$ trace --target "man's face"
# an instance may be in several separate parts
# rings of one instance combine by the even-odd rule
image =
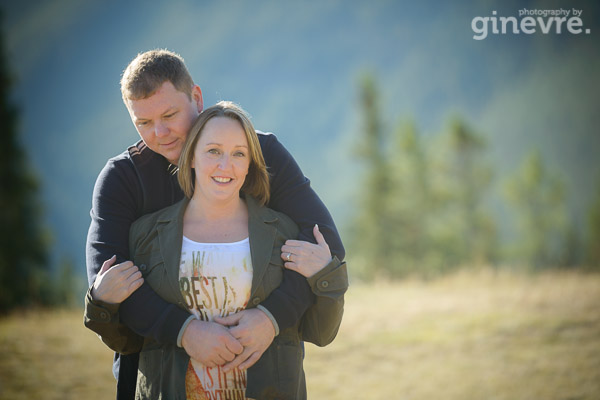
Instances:
[[[133,123],[145,144],[153,151],[163,156],[172,164],[176,165],[189,130],[202,109],[203,105],[201,90],[198,86],[193,86],[191,99],[184,93],[177,90],[171,82],[165,81],[154,94],[147,98],[138,100],[127,99],[126,105]]]

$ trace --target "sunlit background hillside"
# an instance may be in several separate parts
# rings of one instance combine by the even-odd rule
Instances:
[[[33,192],[41,208],[31,224],[39,224],[48,255],[49,279],[65,283],[56,302],[80,302],[86,281],[84,252],[94,180],[106,161],[139,139],[122,102],[118,85],[122,70],[138,52],[164,47],[182,54],[208,105],[221,100],[233,100],[249,111],[257,128],[273,132],[292,153],[333,215],[346,246],[351,281],[360,287],[349,304],[361,304],[375,294],[382,281],[392,278],[410,294],[389,301],[411,303],[412,279],[450,279],[453,284],[421,316],[416,307],[377,338],[394,346],[437,344],[436,351],[455,351],[472,343],[438,341],[436,335],[447,328],[430,322],[448,309],[458,331],[474,329],[477,341],[523,339],[519,323],[505,325],[519,302],[495,297],[476,311],[443,300],[478,287],[495,288],[487,273],[539,273],[543,278],[505,278],[500,287],[515,287],[514,295],[526,297],[527,279],[542,279],[549,295],[566,278],[575,309],[561,309],[544,320],[532,317],[546,304],[555,307],[559,299],[538,297],[524,303],[532,313],[522,317],[525,325],[539,327],[542,346],[563,334],[563,326],[582,326],[581,339],[589,345],[600,332],[598,316],[589,305],[599,300],[600,238],[600,6],[595,1],[500,1],[414,2],[394,0],[357,1],[183,0],[109,2],[103,1],[1,1],[2,40],[10,82],[2,84],[16,110],[18,143],[24,151],[24,170],[37,178],[39,189]],[[548,34],[494,33],[490,20],[486,39],[475,41],[472,23],[475,17],[511,16],[521,21],[520,10],[581,10],[582,32],[577,34],[551,26]],[[598,351],[571,364],[600,371]],[[435,298],[437,287],[420,286],[413,299]],[[448,275],[466,271],[476,277],[471,286]],[[403,394],[416,393],[413,398],[434,398],[427,390],[404,388]],[[340,339],[342,348],[364,345],[352,336]],[[351,324],[343,333],[358,327],[357,311],[347,310]],[[386,351],[380,348],[360,355],[371,361]],[[7,320],[0,333],[21,332]],[[519,342],[510,362],[517,360],[525,343]],[[536,377],[541,382],[552,380],[553,370]],[[14,235],[7,224],[1,227],[4,239]],[[487,347],[473,349],[472,357],[482,357]],[[368,398],[392,398],[386,390]],[[450,382],[456,377],[441,374],[438,382]],[[492,331],[477,337],[479,327],[491,327]],[[599,391],[596,385],[583,393],[582,398]],[[414,336],[393,336],[406,328]],[[584,377],[581,382],[592,382],[598,374]],[[556,273],[551,284],[544,273]],[[9,339],[0,343],[10,353]],[[3,276],[2,288],[13,284]],[[332,388],[313,384],[325,393]],[[530,395],[496,398],[536,398]]]
[[[598,6],[593,2],[467,2],[327,1],[323,2],[231,1],[87,2],[64,0],[49,2],[4,2],[4,31],[11,71],[16,79],[13,92],[20,114],[21,137],[31,164],[41,180],[45,220],[53,236],[54,263],[67,257],[82,271],[92,189],[97,174],[107,159],[138,139],[121,100],[118,83],[122,69],[138,52],[159,47],[172,49],[184,56],[194,78],[203,90],[206,105],[226,98],[242,104],[252,115],[257,128],[274,132],[289,148],[333,214],[342,233],[346,238],[364,183],[356,177],[363,171],[356,153],[365,126],[359,99],[361,75],[371,73],[379,86],[379,112],[385,128],[391,132],[403,121],[413,121],[420,136],[430,138],[445,130],[451,117],[458,116],[487,141],[486,156],[495,173],[490,192],[496,217],[501,221],[508,212],[503,205],[501,178],[516,168],[531,151],[539,150],[548,169],[564,182],[570,219],[582,230],[600,181],[599,147],[600,59],[597,43]],[[582,20],[592,34],[489,35],[485,40],[476,41],[470,23],[475,16],[491,16],[494,9],[499,15],[518,16],[519,8],[546,9],[559,7],[583,9]]]

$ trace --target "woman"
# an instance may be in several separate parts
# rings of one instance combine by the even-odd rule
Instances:
[[[230,324],[238,311],[255,306],[280,284],[284,265],[306,276],[316,296],[316,302],[298,324],[279,333],[257,362],[246,371],[238,368],[225,372],[214,359],[191,360],[181,347],[159,344],[147,338],[141,348],[136,398],[257,398],[306,398],[306,392],[302,362],[302,339],[322,346],[333,340],[341,322],[343,307],[343,295],[347,287],[346,265],[331,257],[318,228],[314,230],[319,245],[296,242],[288,243],[281,255],[280,250],[285,241],[297,237],[297,227],[288,217],[264,207],[269,197],[269,180],[256,133],[248,117],[242,109],[230,102],[221,102],[202,112],[189,134],[180,158],[178,179],[186,197],[183,201],[160,211],[143,217],[132,226],[130,233],[130,251],[144,278],[156,292],[168,301],[187,309],[211,329],[224,329],[214,320]]]

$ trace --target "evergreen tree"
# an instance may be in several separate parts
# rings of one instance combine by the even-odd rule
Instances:
[[[390,170],[387,156],[385,152],[386,140],[379,115],[378,93],[374,79],[370,76],[365,76],[361,82],[360,101],[360,106],[364,116],[364,123],[362,141],[357,152],[358,156],[363,162],[365,166],[365,176],[358,188],[359,203],[357,216],[355,220],[352,234],[353,252],[363,267],[367,278],[372,278],[383,274],[390,269],[394,262],[391,250],[392,237],[394,228],[390,222],[387,206],[390,186],[389,177]]]
[[[4,46],[3,36],[0,37],[0,120],[2,136],[2,146],[0,146],[0,160],[2,164],[0,171],[0,313],[15,307],[35,302],[44,302],[48,293],[46,284],[48,276],[47,271],[47,247],[44,233],[40,226],[40,208],[37,200],[38,190],[38,183],[28,166],[26,155],[19,141],[18,134],[18,113],[10,98],[10,89],[12,81],[9,71]],[[4,34],[0,25],[0,35]],[[0,24],[2,19],[0,14]]]
[[[87,289],[87,281],[84,281],[80,276],[76,275],[74,263],[70,258],[64,257],[58,267],[56,276],[53,280],[52,289],[52,304],[69,307],[73,307],[79,305]]]
[[[535,268],[558,265],[561,261],[561,252],[566,234],[566,211],[564,201],[564,189],[563,184],[559,179],[548,172],[538,152],[532,152],[523,162],[513,176],[508,178],[505,184],[505,195],[509,203],[513,205],[517,217],[518,241],[514,248],[514,252],[517,260],[524,262]]]
[[[421,138],[413,122],[407,122],[399,125],[394,137],[394,142],[391,147],[392,153],[390,160],[391,168],[390,172],[391,186],[387,207],[390,214],[390,221],[394,229],[393,234],[392,252],[396,261],[391,272],[395,276],[403,276],[412,272],[427,273],[430,266],[437,263],[431,258],[430,224],[435,211],[431,197],[428,156],[423,146]]]
[[[496,225],[486,206],[486,197],[489,190],[493,174],[485,159],[486,143],[482,136],[473,131],[460,118],[453,118],[448,125],[448,129],[440,135],[434,147],[433,164],[434,171],[433,196],[437,211],[437,217],[432,228],[432,238],[436,252],[444,256],[442,268],[446,269],[462,264],[485,264],[495,259],[496,240]]]
[[[441,135],[435,154],[423,144],[414,123],[400,124],[392,137],[386,135],[380,121],[376,87],[372,77],[366,77],[361,84],[361,106],[365,121],[359,154],[365,166],[365,175],[359,187],[359,205],[354,227],[352,247],[354,256],[370,275],[397,278],[412,274],[431,276],[462,264],[487,263],[494,260],[496,245],[496,226],[485,206],[486,195],[491,182],[492,171],[485,161],[485,141],[458,119],[454,120],[447,131]]]

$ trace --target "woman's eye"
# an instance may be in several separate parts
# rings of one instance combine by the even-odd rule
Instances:
[[[210,149],[209,148],[208,153],[213,154],[219,154],[219,150],[217,149]]]
[[[234,155],[237,157],[245,157],[245,153],[241,152],[236,152]]]

